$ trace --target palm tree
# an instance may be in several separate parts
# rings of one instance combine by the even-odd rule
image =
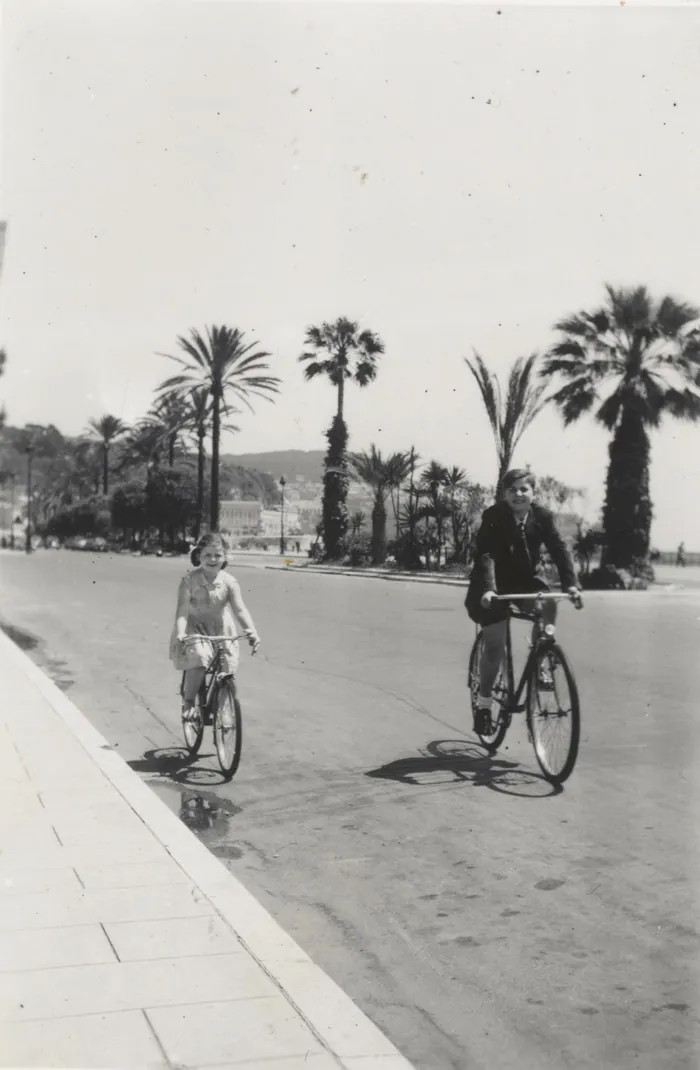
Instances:
[[[366,520],[366,514],[361,510],[357,510],[350,519],[352,535],[357,538]]]
[[[323,521],[326,558],[339,558],[348,521],[346,503],[348,485],[347,464],[347,429],[344,419],[344,398],[346,381],[351,381],[363,388],[376,378],[378,357],[384,352],[384,345],[379,336],[368,329],[360,330],[359,324],[341,316],[333,323],[324,322],[319,326],[308,326],[305,336],[306,349],[297,359],[306,365],[303,373],[308,381],[325,374],[337,390],[337,412],[326,435],[329,444],[325,460],[323,503]]]
[[[89,421],[89,430],[101,440],[103,457],[103,495],[108,495],[109,475],[109,451],[111,443],[118,437],[124,434],[128,429],[126,424],[119,418],[109,414],[105,414],[98,419],[94,418]]]
[[[700,309],[666,296],[655,302],[644,286],[626,289],[606,285],[606,304],[592,312],[581,311],[554,324],[561,337],[546,357],[542,374],[547,377],[560,376],[566,381],[553,396],[567,426],[593,409],[596,419],[612,432],[603,519],[606,537],[605,562],[616,567],[630,567],[636,559],[645,559],[649,552],[652,509],[649,493],[650,428],[658,427],[664,415],[687,419],[700,418]]]
[[[412,462],[410,452],[395,452],[386,460],[387,476],[387,487],[389,491],[394,517],[396,531],[398,535],[400,504],[400,492],[411,471]]]
[[[420,483],[420,491],[425,500],[420,512],[422,517],[427,520],[434,520],[435,524],[437,560],[436,565],[439,570],[441,550],[444,544],[444,532],[445,522],[451,510],[444,496],[444,491],[449,475],[448,471],[444,466],[433,460],[422,473]]]
[[[123,447],[117,469],[120,473],[129,468],[146,466],[147,472],[158,468],[160,464],[160,458],[164,445],[163,424],[152,414],[148,414],[133,426],[123,440]]]
[[[499,381],[496,375],[488,370],[482,358],[475,350],[473,360],[464,359],[477,382],[494,436],[498,459],[497,497],[501,497],[501,485],[503,477],[510,467],[515,449],[522,435],[549,400],[544,397],[545,385],[541,382],[536,382],[535,367],[538,357],[535,353],[526,358],[518,358],[511,369],[505,398],[503,398]]]
[[[148,416],[161,427],[162,438],[167,450],[168,468],[173,469],[175,462],[175,451],[182,434],[187,425],[188,409],[187,401],[178,393],[163,393],[152,406]]]
[[[461,560],[463,555],[464,540],[463,536],[466,528],[466,516],[459,499],[462,494],[469,486],[466,471],[456,466],[445,470],[444,488],[449,502],[451,528],[452,526],[453,556],[455,560]]]
[[[368,454],[367,450],[349,455],[350,464],[357,478],[368,485],[372,490],[374,498],[372,512],[372,563],[376,565],[383,564],[386,556],[386,525],[387,519],[385,495],[387,488],[387,479],[388,475],[386,462],[382,458],[381,453],[373,443]]]
[[[272,401],[271,395],[279,392],[280,379],[267,374],[269,354],[258,348],[257,342],[246,342],[243,332],[235,328],[213,326],[205,328],[205,337],[193,327],[188,337],[178,336],[177,342],[186,357],[164,355],[180,364],[185,371],[164,381],[158,389],[160,393],[188,395],[197,387],[202,387],[212,397],[211,435],[212,439],[212,458],[210,520],[211,530],[217,530],[219,520],[219,468],[221,417],[227,406],[227,395],[231,394],[253,411],[249,398],[256,395]]]
[[[6,352],[4,348],[0,348],[0,377],[4,372],[7,356]],[[0,410],[0,429],[4,426],[6,415],[4,404]]]
[[[384,345],[378,335],[368,329],[360,330],[359,324],[341,316],[333,323],[323,322],[320,327],[311,326],[306,330],[305,345],[310,347],[310,351],[303,352],[297,359],[306,364],[304,375],[308,381],[320,375],[326,375],[337,388],[337,416],[344,419],[344,394],[346,381],[351,380],[361,387],[366,386],[376,378],[378,357],[384,352]]]
[[[196,440],[197,450],[197,501],[194,530],[195,540],[199,538],[204,518],[205,463],[206,461],[205,440],[212,418],[212,397],[204,386],[198,386],[187,397],[185,416],[185,425]],[[229,423],[222,424],[222,430],[228,432],[239,432],[239,427]],[[221,408],[225,414],[241,411],[227,404]]]

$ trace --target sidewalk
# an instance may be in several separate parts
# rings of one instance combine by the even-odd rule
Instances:
[[[137,777],[61,691],[0,631],[0,665],[5,697],[0,717],[0,903],[0,1067],[159,1067],[267,1070],[411,1070],[411,1066],[329,977],[325,975],[230,873]]]

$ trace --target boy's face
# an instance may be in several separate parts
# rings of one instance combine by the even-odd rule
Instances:
[[[505,498],[511,508],[517,515],[521,515],[527,512],[534,497],[534,490],[529,481],[525,479],[520,479],[509,486],[505,491]]]

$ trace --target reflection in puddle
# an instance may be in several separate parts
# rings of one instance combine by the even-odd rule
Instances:
[[[237,859],[243,856],[243,850],[231,843],[225,842],[229,836],[231,819],[241,811],[241,807],[213,793],[199,790],[183,790],[172,783],[151,781],[150,785],[163,799],[182,821],[216,856],[226,859]]]

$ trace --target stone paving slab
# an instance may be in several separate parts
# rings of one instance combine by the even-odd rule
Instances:
[[[0,633],[0,671],[3,675],[5,706],[0,712],[0,989],[0,1067],[163,1067],[256,1070],[410,1070],[410,1066],[384,1035],[278,925],[264,909],[135,774],[73,704],[8,638]]]

